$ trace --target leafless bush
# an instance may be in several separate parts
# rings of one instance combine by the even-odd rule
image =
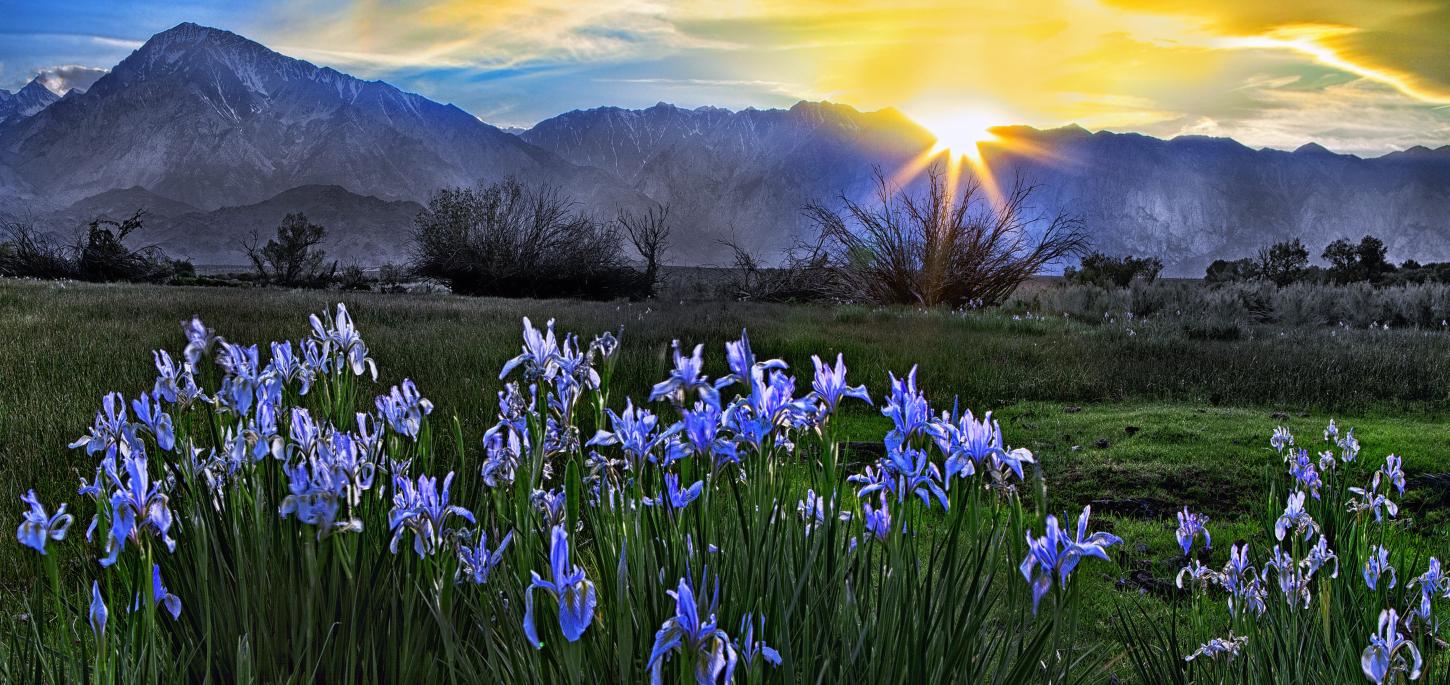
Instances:
[[[0,275],[56,279],[65,278],[100,282],[121,281],[159,282],[194,273],[190,263],[169,259],[156,245],[132,249],[124,241],[143,227],[144,210],[138,210],[129,217],[120,220],[102,216],[92,220],[85,231],[77,236],[73,245],[64,245],[39,231],[30,220],[8,220],[0,223],[0,231],[5,238],[0,247]]]
[[[640,294],[641,275],[626,265],[620,240],[611,223],[599,222],[576,210],[575,204],[555,187],[544,185],[527,187],[512,178],[485,187],[447,189],[437,192],[415,220],[413,269],[420,275],[438,279],[460,294],[526,297],[580,297],[603,298]]]
[[[841,195],[842,212],[817,202],[807,206],[807,215],[820,232],[822,257],[837,273],[838,299],[888,304],[937,305],[999,304],[1023,282],[1049,265],[1082,252],[1088,241],[1080,219],[1061,213],[1054,215],[1037,213],[1029,203],[1036,188],[1018,176],[999,198],[989,198],[975,175],[965,174],[962,181],[950,188],[940,165],[929,169],[925,196],[919,196],[889,182],[878,168],[875,201],[863,204]]]
[[[727,295],[738,300],[766,302],[817,302],[838,299],[843,290],[838,270],[831,262],[819,239],[812,243],[799,245],[786,252],[781,266],[773,267],[762,264],[755,255],[734,241],[719,241],[733,253],[732,276]]]

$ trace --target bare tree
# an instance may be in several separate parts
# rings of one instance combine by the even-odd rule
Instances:
[[[876,199],[868,204],[840,196],[841,212],[816,202],[807,206],[807,215],[820,232],[821,249],[839,274],[839,299],[928,306],[1000,303],[1022,283],[1049,265],[1082,252],[1088,243],[1082,220],[1063,213],[1052,215],[1036,212],[1029,203],[1036,188],[1018,176],[999,197],[987,197],[979,179],[969,173],[956,187],[949,187],[940,165],[929,168],[925,197],[916,195],[888,181],[878,168]]]
[[[100,215],[90,222],[85,230],[78,232],[72,244],[67,246],[40,232],[31,220],[7,220],[0,223],[0,233],[4,234],[0,247],[0,274],[45,278],[69,278],[92,281],[166,281],[192,269],[188,262],[171,260],[155,245],[132,249],[125,244],[125,239],[143,228],[145,210],[139,209],[126,219],[115,219]]]
[[[276,231],[275,237],[262,246],[258,235],[254,232],[250,240],[241,243],[260,278],[284,285],[295,285],[325,280],[331,273],[324,271],[325,253],[319,246],[326,237],[326,227],[310,222],[304,213],[289,213],[283,218]]]
[[[646,295],[653,296],[657,288],[659,267],[665,253],[672,247],[671,236],[673,227],[668,220],[670,206],[666,204],[659,204],[649,208],[641,215],[625,209],[619,209],[616,221],[623,229],[630,243],[644,262],[643,285]]]

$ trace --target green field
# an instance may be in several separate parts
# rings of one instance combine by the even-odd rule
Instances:
[[[1202,340],[1165,326],[1088,325],[1060,319],[1016,320],[1009,314],[707,302],[593,303],[306,291],[91,285],[6,281],[0,284],[0,487],[10,500],[1,523],[17,526],[20,493],[34,486],[44,502],[76,501],[75,485],[94,470],[94,459],[65,447],[87,428],[103,393],[114,390],[132,396],[154,380],[150,350],[184,346],[178,322],[195,314],[229,340],[246,343],[305,336],[305,315],[344,301],[364,336],[382,373],[371,395],[409,376],[436,405],[435,419],[457,416],[470,451],[494,417],[500,365],[518,352],[520,318],[558,319],[560,328],[586,334],[621,329],[623,346],[614,388],[639,400],[669,371],[669,340],[705,344],[710,375],[724,373],[723,344],[747,327],[757,354],[788,360],[802,385],[809,385],[810,355],[844,353],[854,382],[864,382],[878,399],[887,387],[887,371],[902,373],[919,363],[921,384],[939,410],[958,397],[963,407],[998,415],[1011,446],[1030,448],[1040,462],[1050,510],[1074,512],[1092,501],[1105,516],[1098,525],[1128,539],[1114,570],[1091,574],[1093,622],[1101,627],[1120,593],[1098,592],[1113,587],[1139,588],[1146,577],[1170,583],[1174,574],[1173,512],[1185,504],[1209,514],[1223,539],[1263,505],[1264,473],[1279,462],[1266,440],[1274,425],[1286,425],[1304,437],[1315,437],[1330,418],[1355,429],[1369,460],[1400,453],[1411,481],[1450,470],[1450,425],[1441,419],[1450,407],[1450,337],[1440,332],[1260,328],[1240,340]],[[1418,487],[1405,499],[1403,516],[1429,548],[1445,548],[1446,493]],[[7,596],[34,582],[34,567],[18,545],[0,546],[0,573]],[[873,411],[862,407],[847,416],[846,431],[853,438],[878,441],[887,423]]]

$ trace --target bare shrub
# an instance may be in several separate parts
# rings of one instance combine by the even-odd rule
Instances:
[[[0,275],[54,279],[64,278],[101,282],[120,281],[161,282],[175,279],[179,275],[195,275],[190,262],[169,259],[156,245],[132,249],[125,243],[126,239],[143,228],[145,211],[138,208],[129,218],[117,219],[103,216],[95,218],[71,245],[64,245],[39,231],[29,220],[8,220],[0,223],[0,233],[4,233],[4,241],[0,245]]]
[[[460,294],[520,297],[569,297],[608,298],[641,293],[641,275],[626,265],[620,239],[610,222],[598,222],[576,209],[576,204],[552,185],[527,186],[511,178],[485,187],[438,190],[414,222],[412,267],[419,275],[438,279]]]
[[[841,212],[816,202],[806,207],[807,215],[820,233],[822,254],[838,274],[839,299],[891,304],[967,306],[999,304],[1024,281],[1064,258],[1081,253],[1088,241],[1081,219],[1062,214],[1049,215],[1036,212],[1029,203],[1036,188],[1018,176],[999,198],[987,198],[979,179],[970,173],[950,188],[940,165],[929,169],[925,196],[916,195],[888,181],[878,168],[875,200],[865,204],[840,196]]]

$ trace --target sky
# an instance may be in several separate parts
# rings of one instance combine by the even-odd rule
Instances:
[[[664,100],[681,106],[786,107],[802,99],[841,102],[868,111],[892,106],[945,136],[972,138],[985,126],[1016,124],[1051,127],[1075,123],[1092,130],[1134,131],[1162,137],[1192,134],[1232,137],[1250,146],[1292,149],[1312,140],[1339,152],[1374,155],[1419,144],[1434,147],[1450,144],[1450,0],[1224,0],[1020,0],[1016,2],[849,0],[683,0],[303,0],[248,2],[0,1],[0,88],[15,90],[39,74],[53,90],[87,86],[155,33],[186,20],[238,32],[280,52],[457,105],[496,126],[526,126],[567,110],[600,106],[645,107]]]

